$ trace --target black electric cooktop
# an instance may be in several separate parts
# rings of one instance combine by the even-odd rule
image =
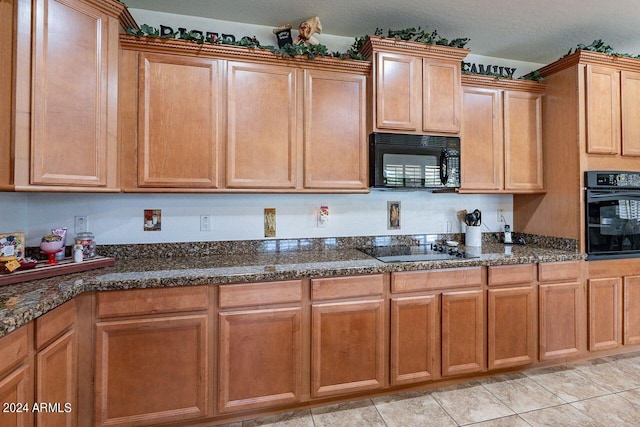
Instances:
[[[402,245],[390,246],[379,246],[361,249],[365,253],[387,263],[397,262],[434,261],[445,260],[479,258],[479,254],[471,254],[459,248],[447,246],[443,244],[429,244],[417,246]]]

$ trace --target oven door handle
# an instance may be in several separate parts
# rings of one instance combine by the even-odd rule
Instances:
[[[618,200],[622,198],[636,200],[640,201],[640,191],[600,191],[588,190],[587,195],[587,201],[597,201]]]

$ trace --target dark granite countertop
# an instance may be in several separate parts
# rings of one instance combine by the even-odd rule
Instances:
[[[404,271],[481,266],[566,261],[584,259],[585,255],[572,251],[530,246],[505,245],[484,242],[480,258],[422,262],[384,263],[355,249],[344,248],[284,252],[250,253],[187,257],[118,259],[116,266],[0,287],[0,337],[53,309],[83,292],[209,284],[240,283],[318,277],[371,274],[393,271]]]

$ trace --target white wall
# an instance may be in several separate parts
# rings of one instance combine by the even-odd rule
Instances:
[[[447,221],[451,222],[451,232],[462,232],[462,226],[456,216],[457,211],[479,209],[484,213],[485,231],[499,231],[502,225],[497,222],[497,209],[503,209],[506,220],[512,224],[512,195],[477,195],[435,194],[420,191],[408,192],[374,191],[369,194],[355,195],[291,194],[260,195],[256,194],[68,194],[46,193],[22,194],[0,193],[0,232],[25,231],[28,246],[37,246],[40,238],[54,227],[69,227],[70,239],[73,233],[74,215],[88,216],[88,229],[94,233],[99,244],[112,244],[263,239],[263,208],[277,208],[277,238],[330,237],[369,235],[441,233],[447,232]],[[387,201],[401,201],[401,230],[386,230]],[[143,231],[143,209],[162,209],[162,231]],[[317,228],[316,213],[321,205],[329,205],[330,221],[326,228]],[[200,232],[200,215],[213,214],[213,229],[209,232]]]

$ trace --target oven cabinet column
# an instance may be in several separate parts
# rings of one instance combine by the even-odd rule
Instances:
[[[592,261],[588,262],[589,280],[589,351],[600,350],[618,347],[622,344],[627,345],[640,345],[640,270],[635,259],[617,259],[611,260]]]
[[[536,352],[537,322],[537,295],[535,285],[535,266],[532,264],[507,266],[488,266],[488,288],[487,296],[488,318],[487,322],[488,368],[490,370],[530,364],[537,360]]]
[[[311,279],[311,397],[317,398],[367,390],[386,388],[386,349],[387,337],[385,299],[385,277],[381,274],[372,275]]]
[[[184,287],[100,292],[96,294],[95,357],[95,426],[156,425],[172,421],[180,421],[200,418],[210,415],[209,391],[212,380],[210,374],[210,348],[209,288],[205,286]]]
[[[447,376],[477,372],[485,370],[484,321],[485,317],[481,267],[457,269],[392,273],[391,284],[391,385],[397,385],[427,381]]]
[[[218,312],[218,376],[217,397],[218,413],[223,414],[295,403],[302,400],[303,335],[302,280],[225,285],[219,285]]]
[[[539,299],[539,357],[541,361],[560,358],[575,357],[581,355],[584,350],[585,332],[585,294],[581,271],[583,262],[577,261],[569,261],[571,262],[538,263]]]

